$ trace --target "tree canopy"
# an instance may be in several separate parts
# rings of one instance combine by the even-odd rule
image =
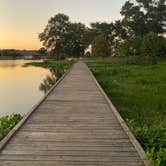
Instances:
[[[57,14],[49,20],[43,32],[39,34],[39,38],[41,42],[42,41],[44,46],[55,55],[57,59],[60,59],[65,56],[79,56],[83,53],[84,47],[83,38],[86,31],[86,26],[85,28],[84,24],[78,23],[74,23],[70,22],[69,18],[67,15],[61,14]]]
[[[121,13],[124,17],[122,21],[127,31],[127,34],[130,36],[139,36],[143,37],[146,33],[150,32],[154,32],[158,34],[162,34],[162,33],[166,32],[166,7],[165,0],[138,0],[130,1],[130,0],[126,2],[122,8]]]
[[[96,56],[101,57],[105,57],[110,56],[110,49],[108,41],[106,37],[99,35],[101,36],[97,36],[92,43],[92,55],[98,57]]]
[[[79,23],[75,23],[71,22],[69,16],[62,14],[58,14],[51,18],[50,19],[43,32],[39,34],[39,38],[45,48],[50,51],[52,55],[58,59],[61,59],[65,57],[78,57],[84,54],[84,50],[91,44],[96,45],[96,43],[101,43],[101,45],[105,47],[109,47],[109,51],[115,51],[117,47],[122,51],[127,46],[135,55],[139,55],[141,51],[141,44],[144,36],[150,32],[154,32],[157,36],[162,35],[166,32],[166,0],[127,0],[121,10],[122,20],[118,20],[114,22],[106,23],[108,22],[97,22],[91,23],[89,28],[84,25],[86,24]],[[159,52],[165,52],[165,39],[161,37],[160,44],[162,43],[162,51]],[[105,43],[102,45],[101,40]],[[127,55],[126,51],[123,55]],[[107,41],[107,46],[106,45],[105,41]]]

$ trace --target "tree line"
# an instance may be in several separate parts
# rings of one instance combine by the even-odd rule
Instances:
[[[66,57],[79,57],[84,54],[84,51],[91,43],[92,47],[92,55],[104,57],[113,55],[116,56],[141,56],[152,63],[155,63],[156,56],[166,56],[166,40],[164,36],[166,32],[166,0],[129,0],[122,6],[121,11],[122,19],[114,22],[109,23],[105,22],[99,22],[91,23],[89,28],[82,23],[75,23],[71,22],[69,17],[64,14],[58,14],[51,18],[50,19],[43,32],[39,34],[39,38],[45,48],[57,59],[63,59]]]

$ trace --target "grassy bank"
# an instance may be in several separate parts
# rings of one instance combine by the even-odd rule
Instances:
[[[0,142],[10,131],[22,118],[22,116],[18,114],[14,114],[16,115],[5,116],[0,118]]]
[[[141,144],[145,150],[148,157],[152,164],[159,166],[166,166],[166,62],[151,66],[130,65],[123,61],[123,59],[119,60],[112,60],[106,61],[102,60],[98,61],[89,61],[88,64],[93,73],[104,90],[124,119],[135,136]]]
[[[71,60],[73,61],[50,61],[36,62],[27,63],[24,65],[25,67],[29,66],[44,67],[42,68],[55,69],[55,68],[58,69],[56,68],[61,69],[67,69],[72,65],[74,65],[72,64],[76,61]]]

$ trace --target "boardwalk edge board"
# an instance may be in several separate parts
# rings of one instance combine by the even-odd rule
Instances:
[[[102,89],[100,85],[93,74],[92,73],[88,67],[87,68],[87,69],[94,81],[100,90],[107,102],[109,106],[118,120],[121,125],[123,129],[126,133],[129,139],[135,148],[138,153],[140,157],[143,161],[145,165],[146,166],[151,166],[151,165],[148,160],[144,151],[142,147],[138,141],[136,139],[126,124],[117,110],[106,94],[103,89]]]
[[[2,151],[5,146],[8,142],[15,134],[28,119],[31,115],[32,113],[36,111],[36,110],[45,100],[49,95],[59,84],[67,75],[75,64],[73,64],[63,75],[55,84],[44,96],[42,99],[40,99],[38,103],[34,105],[31,109],[22,119],[4,138],[0,141],[0,151]]]

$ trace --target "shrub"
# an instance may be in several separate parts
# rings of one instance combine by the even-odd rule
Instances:
[[[13,115],[7,116],[0,118],[0,140],[2,140],[10,131],[22,118],[23,117],[19,114],[17,114]]]
[[[96,56],[101,57],[105,57],[110,56],[110,49],[108,40],[104,37],[102,36],[97,36],[92,43],[92,55],[98,57]]]
[[[117,46],[116,50],[116,54],[119,56],[130,56],[131,54],[129,41],[128,40],[124,40],[126,41],[120,42],[119,43]]]
[[[145,151],[150,162],[155,166],[165,166],[166,162],[166,139],[165,141],[166,135],[166,126],[164,122],[157,123],[152,125],[153,126],[148,126],[144,124],[143,126],[138,125],[132,120],[126,120],[127,124],[132,132],[145,150]]]
[[[166,56],[166,38],[161,36],[159,38],[159,49],[158,56],[162,56],[160,57]]]
[[[156,57],[158,56],[160,48],[160,41],[158,35],[153,32],[149,32],[151,33],[146,34],[143,38],[141,45],[141,47],[142,55],[145,56],[147,61],[151,64],[156,64],[157,62]]]

